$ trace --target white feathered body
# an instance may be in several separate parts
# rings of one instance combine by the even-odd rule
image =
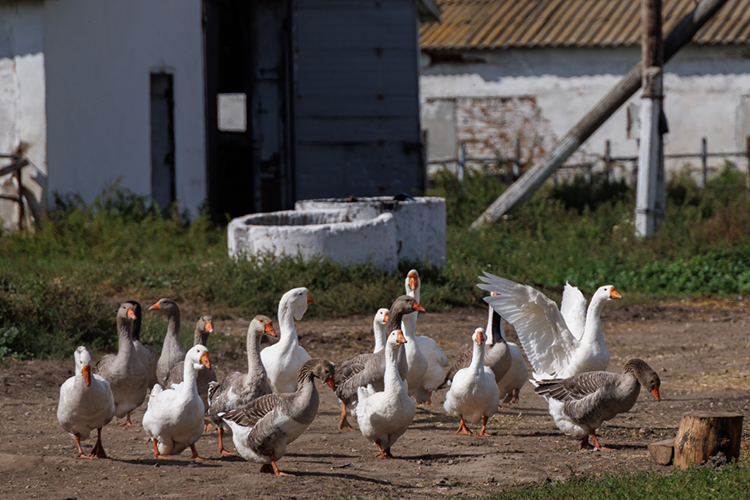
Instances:
[[[490,417],[496,413],[499,405],[499,391],[492,369],[484,365],[484,341],[478,344],[474,342],[472,361],[469,367],[463,368],[455,374],[443,406],[447,412],[462,415],[464,419],[472,423],[477,423],[484,417]]]
[[[178,454],[194,443],[201,437],[204,427],[204,414],[205,408],[198,392],[196,383],[198,366],[191,359],[194,350],[198,348],[206,349],[202,346],[194,346],[188,353],[185,359],[184,377],[182,382],[164,390],[158,383],[154,386],[149,397],[148,406],[143,418],[142,425],[147,435],[151,438],[156,440],[160,455],[171,455]]]
[[[283,295],[279,303],[278,314],[280,329],[280,338],[279,342],[262,350],[260,354],[261,360],[266,371],[267,378],[272,391],[278,394],[295,392],[297,388],[297,376],[300,366],[312,357],[299,344],[294,321],[302,318],[307,309],[309,292],[307,288],[301,287],[290,290]]]
[[[67,379],[60,388],[60,398],[57,413],[57,418],[63,429],[72,434],[79,434],[82,439],[88,439],[91,431],[102,427],[111,421],[115,414],[115,404],[109,384],[106,379],[96,374],[91,374],[91,383],[89,387],[86,386],[82,375],[78,374]]]
[[[440,386],[445,378],[445,368],[450,367],[450,362],[446,355],[434,340],[425,336],[416,336],[416,340],[422,353],[425,355],[428,365],[427,369],[423,377],[422,388],[426,391],[432,392]],[[417,397],[417,402],[421,402]]]
[[[381,449],[386,450],[392,446],[400,436],[404,434],[413,420],[416,410],[416,404],[409,396],[404,383],[398,374],[397,359],[398,349],[392,345],[393,340],[389,338],[385,351],[386,357],[386,366],[383,392],[374,392],[365,387],[359,387],[358,392],[358,403],[356,408],[357,422],[363,436],[374,443],[379,442]]]

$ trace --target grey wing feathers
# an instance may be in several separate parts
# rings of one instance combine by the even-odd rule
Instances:
[[[598,371],[600,372],[588,372],[564,379],[555,379],[540,381],[534,391],[543,396],[548,396],[563,402],[579,400],[583,399],[594,394],[600,389],[605,386],[616,381],[618,375],[612,373]]]
[[[110,354],[99,359],[95,364],[94,368],[94,372],[99,375],[108,380],[109,372],[109,366],[113,363],[116,358],[116,355]]]
[[[468,350],[464,351],[449,369],[442,384],[437,388],[439,389],[444,387],[447,385],[448,381],[452,381],[454,376],[459,370],[469,366],[471,362],[473,352],[471,348]]]
[[[213,400],[217,390],[221,385],[220,383],[213,381],[209,383],[207,395],[207,399],[210,407],[211,404]]]
[[[223,419],[233,421],[242,426],[251,427],[256,425],[260,419],[275,409],[282,401],[281,395],[277,394],[269,394],[254,400],[246,406],[228,412],[222,416]]]

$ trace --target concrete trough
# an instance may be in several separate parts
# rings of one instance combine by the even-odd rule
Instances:
[[[228,229],[228,248],[230,256],[237,258],[262,255],[268,253],[278,256],[302,256],[306,261],[321,255],[341,264],[373,263],[378,268],[390,271],[396,270],[400,260],[429,263],[441,266],[445,265],[446,245],[445,199],[439,198],[421,197],[399,202],[388,196],[352,201],[340,199],[306,200],[295,203],[296,210],[253,214],[231,220]]]

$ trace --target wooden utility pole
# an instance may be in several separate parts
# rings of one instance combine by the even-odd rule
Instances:
[[[641,125],[641,135],[639,157],[635,217],[635,232],[638,237],[649,237],[655,232],[658,219],[664,217],[664,207],[658,202],[665,197],[659,195],[665,189],[663,169],[663,138],[660,123],[662,115],[663,95],[663,61],[662,36],[661,0],[641,0],[642,56],[642,101],[640,117]]]
[[[475,220],[471,227],[475,228],[496,220],[503,215],[513,211],[530,197],[564,162],[584,142],[622,105],[641,87],[642,66],[640,61],[624,76],[618,84],[597,103],[595,107],[564,136],[547,155],[540,160],[512,185]],[[664,64],[682,47],[688,43],[699,29],[725,4],[727,0],[702,0],[672,31],[663,42]]]

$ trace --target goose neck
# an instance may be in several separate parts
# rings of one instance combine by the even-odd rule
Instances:
[[[398,354],[401,349],[403,349],[403,346],[397,344],[396,346],[386,345],[385,354],[385,361],[386,361],[384,377],[384,387],[386,392],[394,393],[404,389],[403,382],[398,372]]]
[[[179,339],[180,323],[180,319],[178,314],[170,313],[167,317],[168,323],[167,332],[164,343],[164,347],[168,349],[177,348],[175,349],[182,350]]]
[[[600,336],[602,331],[601,326],[601,313],[606,302],[606,300],[594,298],[590,304],[588,310],[587,309],[586,321],[583,335],[581,340],[585,342],[586,341],[593,342],[597,341]]]
[[[473,372],[478,372],[482,371],[484,366],[485,348],[484,344],[478,344],[473,340],[473,350],[471,363],[469,369]]]
[[[298,340],[292,311],[290,307],[284,307],[280,305],[279,310],[280,337],[279,342],[282,346],[286,346],[296,344]]]
[[[193,365],[193,361],[185,359],[184,363],[183,374],[183,382],[182,391],[185,393],[195,393],[196,397],[198,395],[197,384],[197,375],[198,371]]]
[[[260,357],[260,338],[255,331],[251,329],[248,332],[246,341],[248,365],[248,374],[252,373],[254,368],[260,365],[262,368],[262,363]]]
[[[409,341],[416,339],[416,332],[417,312],[407,314],[402,317],[401,328],[404,336],[407,340],[412,339]]]
[[[123,353],[127,353],[131,351],[133,345],[132,338],[131,338],[129,325],[127,320],[123,318],[118,318],[117,322],[118,336],[119,340],[118,343],[118,354]]]
[[[375,339],[375,346],[373,352],[378,352],[385,348],[386,336],[386,325],[379,324],[376,320],[373,324],[374,335]]]

